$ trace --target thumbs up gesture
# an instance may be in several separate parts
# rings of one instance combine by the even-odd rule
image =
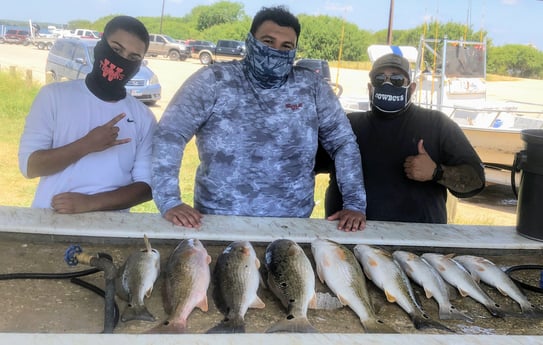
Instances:
[[[417,146],[418,150],[418,154],[413,156],[408,156],[404,163],[404,171],[409,179],[424,182],[422,181],[427,181],[432,180],[433,173],[437,165],[431,158],[426,151],[424,147],[423,139],[420,139]]]

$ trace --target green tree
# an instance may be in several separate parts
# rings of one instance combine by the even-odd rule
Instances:
[[[530,46],[522,45],[515,45],[511,44],[498,47],[494,47],[488,50],[487,68],[487,72],[503,75],[526,78],[543,78],[543,53],[535,48]]]
[[[214,26],[229,23],[233,23],[240,20],[244,17],[243,4],[235,2],[221,1],[208,6],[197,6],[191,11],[191,15],[196,16],[196,27],[198,31],[202,31]]]

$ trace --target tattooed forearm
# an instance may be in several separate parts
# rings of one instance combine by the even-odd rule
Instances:
[[[456,192],[463,193],[469,192],[482,187],[484,182],[479,176],[477,172],[472,166],[468,165],[460,165],[458,166],[442,166],[443,170],[443,175],[442,179],[437,182]]]

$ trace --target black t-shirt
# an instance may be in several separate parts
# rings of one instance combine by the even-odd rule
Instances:
[[[424,139],[424,148],[434,162],[448,166],[471,164],[478,172],[484,182],[484,170],[480,159],[459,126],[441,112],[427,109],[411,104],[405,111],[392,115],[367,112],[352,113],[348,115],[360,148],[367,199],[367,220],[374,220],[431,223],[447,223],[446,205],[447,191],[443,185],[430,181],[420,182],[406,178],[403,166],[406,157],[419,154],[417,146],[420,139]],[[332,161],[326,152],[320,148],[317,157],[316,172],[330,171],[331,181],[326,193],[325,208],[327,217],[342,208],[342,199],[335,178]],[[457,197],[468,197],[477,194],[482,188],[465,194],[450,191]]]

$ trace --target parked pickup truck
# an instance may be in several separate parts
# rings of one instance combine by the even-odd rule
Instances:
[[[179,60],[183,61],[187,59],[190,55],[190,51],[187,50],[185,43],[180,42],[167,35],[163,34],[150,34],[149,48],[146,55],[153,56],[162,56],[167,57],[172,60]]]
[[[204,49],[200,50],[198,57],[201,63],[205,65],[211,64],[217,61],[222,61],[237,60],[242,59],[245,55],[245,44],[243,41],[231,40],[219,40],[216,45],[214,49]]]

